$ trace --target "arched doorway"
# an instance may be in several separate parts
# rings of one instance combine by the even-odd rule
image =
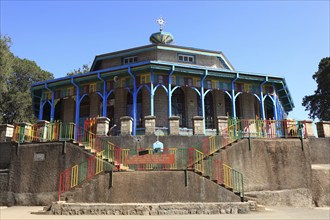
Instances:
[[[168,124],[168,97],[165,89],[161,86],[159,86],[156,90],[154,96],[154,113],[156,117],[156,127],[166,127]]]
[[[207,93],[204,99],[205,117],[205,125],[207,129],[213,129],[215,128],[214,119],[214,109],[213,100],[213,96],[211,92],[211,91]]]
[[[51,106],[48,101],[44,104],[43,109],[42,121],[43,120],[45,120],[50,121],[51,107]]]
[[[62,113],[63,105],[63,99],[61,99],[56,103],[55,107],[54,116],[54,121],[63,121]]]
[[[177,88],[172,94],[171,100],[172,102],[171,108],[172,110],[172,115],[175,116],[179,116],[180,118],[180,127],[186,127],[185,107],[185,95],[182,89],[181,88]]]
[[[80,127],[84,127],[84,122],[86,119],[86,118],[90,117],[90,100],[89,96],[86,95],[81,101],[80,104],[80,112],[79,125]]]
[[[143,123],[142,116],[143,118],[142,99],[142,94],[141,90],[140,90],[137,96],[136,111],[136,127],[139,128],[143,127]],[[133,119],[133,96],[132,94],[128,92],[127,95],[127,104],[126,113],[127,115],[132,117]]]
[[[109,125],[111,128],[114,124],[114,118],[115,102],[115,96],[113,92],[108,96],[107,103],[107,118],[111,119],[110,120]]]
[[[271,119],[271,120],[274,119],[274,107],[273,102],[269,96],[267,96],[264,101],[265,114],[265,118],[266,120]]]
[[[229,117],[232,116],[232,107],[231,98],[227,95],[229,94],[224,93],[225,109],[225,115]]]

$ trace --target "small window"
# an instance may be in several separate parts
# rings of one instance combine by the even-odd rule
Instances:
[[[178,57],[178,61],[181,62],[191,63],[195,63],[195,56],[191,55],[179,54]]]
[[[137,56],[133,56],[131,57],[127,57],[123,58],[123,64],[133,63],[138,61]]]

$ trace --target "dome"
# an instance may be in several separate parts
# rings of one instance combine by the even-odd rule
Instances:
[[[161,32],[154,33],[151,35],[149,39],[151,43],[157,43],[166,44],[170,44],[174,39],[171,33],[167,32],[159,31]]]

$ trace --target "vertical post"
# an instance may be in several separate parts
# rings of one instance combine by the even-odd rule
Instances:
[[[102,82],[103,80],[103,87],[102,102],[103,102],[102,107],[102,115],[103,117],[107,117],[107,101],[106,86],[106,82],[102,77],[101,79],[100,72],[98,72],[98,77]]]
[[[205,80],[208,74],[208,70],[206,69],[204,74],[201,79],[201,84],[200,95],[201,111],[203,119],[204,119],[202,123],[203,123],[203,133],[205,134],[205,106],[204,98],[205,98],[204,90],[205,86]]]
[[[188,184],[188,171],[189,170],[185,169],[185,185],[187,188]]]
[[[273,84],[273,95],[274,93],[273,97],[273,101],[272,99],[273,103],[274,118],[274,120],[278,120],[277,107],[277,96],[275,92],[275,87]]]
[[[71,83],[75,86],[76,90],[76,103],[75,120],[75,125],[76,127],[74,137],[75,140],[78,140],[79,125],[80,105],[80,96],[79,87],[74,81],[72,77],[71,79]]]
[[[150,86],[150,115],[153,116],[154,116],[154,84],[153,86],[154,82],[154,78],[153,69],[151,69],[150,76],[150,83],[151,81]]]
[[[236,77],[231,83],[231,93],[232,109],[232,116],[235,121],[236,119],[236,105],[235,100],[236,102],[235,89],[235,84],[234,84],[237,79],[238,81],[239,75],[239,73],[236,73]]]
[[[265,120],[265,115],[264,100],[263,89],[263,85],[268,81],[268,77],[267,75],[265,81],[263,81],[260,85],[259,90],[260,94],[260,98],[261,114],[261,119],[264,120]]]
[[[43,107],[44,107],[42,99],[44,93],[42,90],[42,93],[40,103],[39,111],[38,120],[41,121],[43,116]]]
[[[172,95],[172,75],[175,69],[174,65],[173,64],[171,71],[169,72],[168,81],[168,117],[169,123],[168,127],[170,131],[170,120],[169,120],[172,115],[171,97]]]
[[[54,122],[55,105],[53,104],[55,103],[54,100],[54,91],[48,88],[48,86],[46,82],[45,84],[45,88],[49,91],[51,92],[52,96],[51,105],[50,120],[51,123]]]
[[[132,135],[135,136],[136,134],[136,126],[137,128],[136,122],[137,106],[137,93],[136,82],[136,78],[135,76],[131,71],[130,65],[128,68],[128,72],[129,74],[133,79],[133,95],[132,93],[133,97],[133,126]]]

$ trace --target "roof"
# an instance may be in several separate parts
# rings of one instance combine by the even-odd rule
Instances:
[[[96,81],[101,79],[99,77],[105,78],[123,74],[127,73],[129,68],[134,72],[142,69],[149,69],[162,70],[167,71],[174,70],[179,73],[190,73],[196,75],[203,75],[207,71],[208,75],[211,76],[223,78],[230,80],[237,79],[253,81],[260,82],[267,82],[273,84],[276,88],[279,97],[286,112],[290,111],[294,108],[294,104],[292,99],[284,77],[281,77],[272,75],[268,75],[257,73],[246,72],[216,68],[212,68],[204,66],[194,65],[190,65],[179,63],[160,61],[143,61],[109,68],[90,72],[90,73],[68,76],[51,80],[36,83],[32,85],[32,90],[39,90],[45,88],[46,86],[50,88],[58,86],[70,85],[73,81],[76,83],[86,83],[93,80]]]
[[[235,70],[234,69],[234,68],[229,61],[221,51],[217,51],[202,49],[190,47],[181,46],[169,44],[163,44],[159,43],[157,44],[151,44],[133,48],[102,54],[95,56],[94,60],[91,67],[91,71],[94,71],[97,61],[113,58],[120,57],[128,56],[147,51],[160,49],[158,50],[171,50],[186,53],[191,53],[205,55],[218,57],[222,58],[229,67],[229,69]]]

